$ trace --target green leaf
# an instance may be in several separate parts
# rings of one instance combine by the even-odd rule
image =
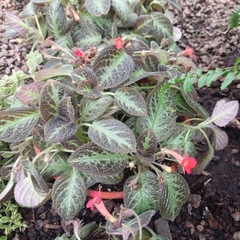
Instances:
[[[49,120],[48,120],[44,126],[44,132],[45,140],[48,142],[57,143],[62,142],[69,139],[76,133],[78,126],[73,122],[68,122],[70,123],[65,122],[62,118],[58,117],[54,117]]]
[[[188,185],[185,179],[180,174],[173,172],[172,173],[162,172],[161,178],[162,177],[161,181],[159,181],[160,199],[159,204],[161,216],[166,219],[168,219],[172,221],[177,217],[182,207],[188,199],[189,191]]]
[[[86,198],[86,187],[83,179],[78,171],[74,170],[65,173],[58,178],[53,185],[52,192],[52,198],[54,207],[57,213],[62,217],[69,219],[73,218],[82,208],[84,206]]]
[[[26,177],[17,182],[17,183],[14,190],[14,196],[16,201],[23,206],[33,208],[38,206],[46,202],[50,197],[50,192],[48,193],[43,190],[37,183],[35,180],[28,177]]]
[[[70,76],[70,75],[69,71],[62,69],[43,69],[39,71],[38,71],[35,76],[35,80],[38,81],[42,81],[46,80],[59,76]]]
[[[33,73],[36,69],[39,64],[43,61],[42,54],[40,54],[38,50],[34,51],[34,52],[32,51],[28,54],[27,54],[26,58],[27,56],[27,65],[29,69],[29,73]]]
[[[72,103],[71,99],[69,96],[65,98],[60,101],[58,107],[58,111],[60,118],[66,122],[74,122],[75,114],[74,107]]]
[[[116,174],[121,172],[125,169],[128,159],[127,154],[123,153],[112,153],[105,150],[101,148],[95,144],[91,142],[90,142],[79,147],[70,157],[68,161],[71,166],[92,176],[104,176]]]
[[[77,100],[74,94],[69,88],[62,84],[54,80],[49,80],[44,86],[41,92],[39,103],[39,107],[43,120],[46,122],[50,119],[56,116],[59,116],[58,109],[59,103],[64,99],[70,96],[72,105],[73,105],[75,114],[77,114],[78,111]]]
[[[0,112],[0,140],[2,141],[15,143],[23,141],[30,135],[33,129],[37,123],[39,118],[39,114],[37,110],[30,108],[24,107],[20,107],[22,108],[14,108],[3,111]]]
[[[97,175],[99,176],[93,176],[93,177],[95,181],[100,183],[105,184],[111,185],[116,184],[122,181],[124,176],[124,174],[125,173],[121,172],[116,174],[105,176]]]
[[[118,86],[119,85],[128,79],[130,75],[134,69],[134,62],[132,58],[127,54],[121,50],[117,50],[114,46],[108,46],[103,49],[96,58],[93,65],[93,71],[98,77],[98,89],[100,90],[107,89]]]
[[[126,112],[131,115],[136,116],[146,116],[147,111],[146,104],[145,100],[144,99],[140,93],[132,88],[124,87],[125,88],[120,88],[115,92],[114,99],[117,104]]]
[[[150,156],[154,154],[156,154],[155,153],[157,149],[157,141],[156,137],[154,133],[151,129],[148,129],[141,133],[137,140],[137,151],[141,156],[146,157],[150,155]]]
[[[111,4],[111,1],[109,0],[86,0],[84,5],[89,13],[94,16],[100,16],[109,12]]]
[[[137,180],[137,183],[135,184],[137,187],[132,189],[132,191],[129,185],[136,177],[137,176],[132,176],[127,179],[124,185],[124,206],[125,208],[129,208],[133,210],[138,214],[140,214],[146,211],[150,210],[154,210],[158,211],[159,205],[158,207],[160,195],[159,197],[159,188],[157,178],[157,176],[153,173],[149,171],[143,171]]]
[[[104,119],[102,120],[98,120],[94,121],[92,125],[89,127],[88,131],[88,135],[91,140],[96,144],[104,149],[105,149],[111,152],[118,153],[128,153],[135,152],[136,150],[136,140],[134,135],[130,128],[129,129],[126,125],[119,121],[114,119]]]
[[[235,78],[237,74],[237,72],[229,72],[222,83],[220,88],[221,90],[225,89],[228,85],[232,83],[232,82]]]
[[[62,152],[60,152],[50,156],[50,160],[46,168],[45,167],[47,163],[44,162],[44,158],[40,158],[37,163],[38,163],[38,167],[41,172],[42,177],[46,179],[50,179],[56,176],[59,176],[66,172],[71,170],[73,168],[68,164],[67,159],[68,161],[68,155]],[[45,170],[42,172],[43,168]]]
[[[75,45],[80,46],[82,50],[86,50],[92,47],[96,47],[101,44],[102,38],[102,37],[100,33],[92,28],[83,28],[75,37]]]
[[[136,22],[136,29],[139,34],[145,35],[149,35],[149,34],[153,35],[156,39],[160,41],[164,38],[168,38],[172,36],[173,34],[173,27],[169,19],[163,14],[158,12],[155,12],[150,15],[143,15],[139,16]]]
[[[95,99],[101,97],[102,93],[101,91],[94,89],[93,83],[90,81],[86,80],[82,80],[78,85],[76,89],[76,92],[89,98],[91,98]]]
[[[175,117],[176,119],[175,112],[175,105],[174,100],[171,89],[169,88],[165,90],[161,90],[162,85],[156,87],[150,95],[147,100],[147,117],[138,117],[137,124],[137,128],[139,133],[140,133],[147,129],[151,129],[156,136],[158,143],[166,139],[173,133],[176,122]]]
[[[65,12],[64,8],[62,4],[59,0],[55,0],[51,2],[48,8],[48,11],[46,16],[46,20],[48,28],[49,33],[56,39],[60,37],[65,33],[67,26],[67,24]]]
[[[194,95],[194,92],[186,93],[185,93],[183,89],[181,89],[182,95],[186,102],[193,110],[194,111],[199,115],[204,118],[208,118],[209,116],[208,112],[199,104],[193,99],[192,95]]]
[[[112,7],[117,14],[122,20],[126,21],[129,17],[131,13],[131,10],[130,5],[128,0],[120,0],[122,1],[116,0],[111,0]]]
[[[91,121],[96,119],[103,115],[103,113],[107,111],[110,106],[111,106],[113,102],[113,98],[111,96],[107,95],[104,95],[99,98],[96,99],[84,98],[81,100],[79,108],[80,112],[81,118],[83,121]]]
[[[86,80],[92,83],[93,87],[96,87],[97,85],[98,79],[97,77],[90,68],[86,67],[78,67],[72,71],[71,76],[73,83],[81,83],[82,81],[86,81]]]
[[[214,156],[214,150],[212,146],[210,145],[208,145],[208,151],[205,151],[205,153],[199,157],[198,158],[198,162],[196,167],[192,169],[191,174],[201,174],[201,173],[207,166],[211,160]]]

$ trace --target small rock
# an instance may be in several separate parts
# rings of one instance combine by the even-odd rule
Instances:
[[[197,225],[197,228],[199,232],[202,232],[204,229],[205,228],[201,225]]]
[[[5,74],[9,75],[11,72],[10,68],[8,66],[5,71]]]
[[[194,228],[194,226],[191,222],[187,220],[186,223],[186,227],[189,228]]]
[[[234,240],[240,240],[240,230],[239,232],[235,232],[233,236]]]
[[[240,212],[236,212],[230,215],[234,218],[234,221],[237,221],[235,222],[240,221]]]

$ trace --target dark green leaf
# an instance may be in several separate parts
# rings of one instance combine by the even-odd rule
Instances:
[[[123,172],[120,172],[120,173],[112,175],[106,176],[97,175],[99,176],[94,176],[92,177],[96,180],[95,181],[103,184],[107,184],[111,185],[116,184],[122,181],[124,176]]]
[[[67,23],[66,18],[65,12],[64,8],[62,4],[59,0],[55,0],[51,2],[48,8],[46,19],[47,24],[49,33],[56,39],[60,37],[65,33],[67,25],[65,24]]]
[[[126,21],[129,17],[131,13],[131,10],[130,5],[128,0],[120,0],[122,1],[116,0],[111,0],[111,3],[112,7],[117,14],[122,20]]]
[[[94,177],[106,176],[116,174],[122,172],[126,166],[128,158],[127,159],[127,154],[121,153],[112,153],[105,150],[101,148],[95,144],[91,142],[81,146],[70,156],[69,160],[69,164],[73,167],[90,175]]]
[[[69,219],[73,218],[81,209],[84,206],[86,198],[86,187],[83,179],[78,171],[74,170],[71,171],[66,173],[65,173],[58,178],[53,185],[52,192],[52,198],[54,207],[57,213],[62,217]]]
[[[91,121],[98,118],[103,115],[103,113],[107,111],[110,106],[111,106],[113,102],[113,98],[110,96],[108,95],[104,95],[99,98],[96,99],[84,98],[81,100],[79,110],[80,108],[80,112],[81,118],[83,121]]]
[[[172,90],[169,88],[165,90],[161,90],[162,85],[155,88],[148,98],[147,101],[147,117],[138,117],[137,126],[138,132],[141,133],[147,129],[151,129],[156,136],[158,143],[168,138],[173,133],[176,122],[175,117],[175,104],[173,100]]]
[[[111,152],[118,153],[128,153],[135,152],[136,150],[136,140],[134,135],[132,131],[126,125],[119,121],[114,119],[104,119],[102,120],[98,120],[94,121],[92,125],[89,127],[88,131],[88,135],[91,140],[96,144],[104,149],[105,149]]]
[[[134,62],[132,58],[127,54],[121,50],[117,50],[114,46],[108,46],[103,49],[99,54],[95,60],[93,65],[93,69],[94,73],[98,76],[98,89],[101,90],[110,88],[115,87],[127,80],[134,69]]]
[[[111,4],[111,1],[109,0],[86,0],[85,2],[85,6],[87,10],[91,15],[96,16],[100,16],[109,12]]]
[[[174,172],[171,173],[163,172],[161,176],[161,181],[159,181],[160,199],[159,204],[161,216],[166,219],[172,220],[173,221],[178,215],[183,205],[184,205],[188,198],[189,192],[188,184],[187,184],[185,179],[179,174]]]
[[[137,180],[136,187],[131,190],[131,188],[129,185],[136,177],[137,176],[132,176],[128,178],[124,185],[124,207],[132,209],[138,214],[144,213],[146,211],[150,210],[154,210],[158,211],[159,205],[158,207],[160,195],[159,197],[159,188],[158,184],[157,177],[155,174],[150,171],[145,171],[143,172],[142,172]]]
[[[23,141],[30,135],[33,129],[37,123],[39,118],[39,113],[35,109],[24,107],[20,107],[22,108],[14,108],[3,111],[0,112],[0,140],[2,141],[15,143]]]
[[[77,100],[74,94],[69,88],[62,84],[54,80],[49,80],[45,85],[42,90],[39,103],[40,112],[43,119],[46,122],[50,119],[54,117],[59,115],[58,110],[58,106],[61,100],[65,99],[65,98],[69,97],[71,98],[71,102],[74,109],[76,115],[78,111]]]
[[[62,118],[58,117],[54,117],[49,120],[48,120],[44,126],[44,132],[45,140],[48,142],[57,143],[62,142],[69,139],[70,138],[76,133],[78,127],[77,126],[74,122],[66,123]]]
[[[124,87],[125,88],[120,88],[115,92],[114,99],[117,104],[126,112],[131,115],[136,116],[146,116],[147,109],[146,108],[146,103],[144,99],[140,93],[132,88]]]

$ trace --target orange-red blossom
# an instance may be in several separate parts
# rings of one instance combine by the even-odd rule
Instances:
[[[112,223],[117,221],[117,219],[110,214],[106,208],[103,202],[102,203],[102,198],[100,196],[100,190],[97,192],[93,192],[91,195],[92,199],[91,199],[87,202],[86,207],[91,209],[93,211],[95,206],[98,210],[108,221],[112,222]]]
[[[165,149],[164,148],[163,153],[172,155],[180,164],[182,168],[184,173],[185,173],[185,170],[189,175],[191,172],[192,168],[193,168],[197,165],[197,161],[193,158],[189,157],[188,153],[185,154],[185,157],[182,156],[176,152],[168,149]]]

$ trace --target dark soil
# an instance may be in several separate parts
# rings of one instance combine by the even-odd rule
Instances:
[[[240,128],[238,123],[224,128],[229,137],[229,142],[226,148],[223,150],[215,152],[215,157],[201,175],[186,175],[187,182],[189,183],[191,196],[182,209],[179,215],[173,222],[169,222],[171,233],[174,240],[238,240],[236,233],[240,231]],[[222,34],[227,30],[223,26],[219,27],[210,19],[216,15],[221,16],[221,9],[225,9],[224,13],[226,17],[227,6],[231,6],[231,10],[237,3],[237,1],[221,0],[195,0],[189,1],[187,0],[177,1],[183,4],[183,16],[185,20],[179,21],[178,25],[183,31],[183,37],[179,45],[183,47],[190,46],[195,50],[196,57],[195,63],[206,70],[217,67],[230,66],[234,63],[235,59],[240,56],[239,50],[239,35],[230,31],[228,35]],[[22,216],[29,226],[24,233],[16,232],[9,236],[9,239],[50,240],[62,235],[63,233],[72,231],[72,226],[58,216],[52,207],[50,200],[44,205],[36,209],[20,209]],[[214,87],[198,90],[199,102],[211,113],[216,101],[225,98],[232,100],[240,100],[240,90],[238,82],[234,83],[227,89],[221,92],[219,89],[220,82],[215,82]],[[6,62],[14,56],[10,55],[10,50],[16,48],[15,41],[9,42],[13,45],[8,45],[9,41],[5,39],[0,46],[1,52],[6,51],[5,55],[0,55],[0,76],[6,73],[10,74],[10,69],[14,69],[14,61]],[[77,217],[83,220],[86,224],[93,219],[99,224],[103,219],[96,211],[92,212],[84,208]],[[120,206],[120,201],[107,201],[106,204],[110,211]],[[11,8],[21,1],[15,1],[1,0],[1,2],[7,5],[2,5],[0,9],[6,9],[9,3]],[[27,50],[25,48],[20,54],[21,61],[15,61],[19,63],[16,68],[23,67],[22,63]],[[204,145],[199,147],[199,151],[204,151]],[[213,24],[209,24],[210,29],[205,29],[208,25],[209,20]],[[218,20],[228,22],[223,17]],[[238,113],[237,120],[240,120],[240,113]],[[216,43],[221,42],[221,47]]]

